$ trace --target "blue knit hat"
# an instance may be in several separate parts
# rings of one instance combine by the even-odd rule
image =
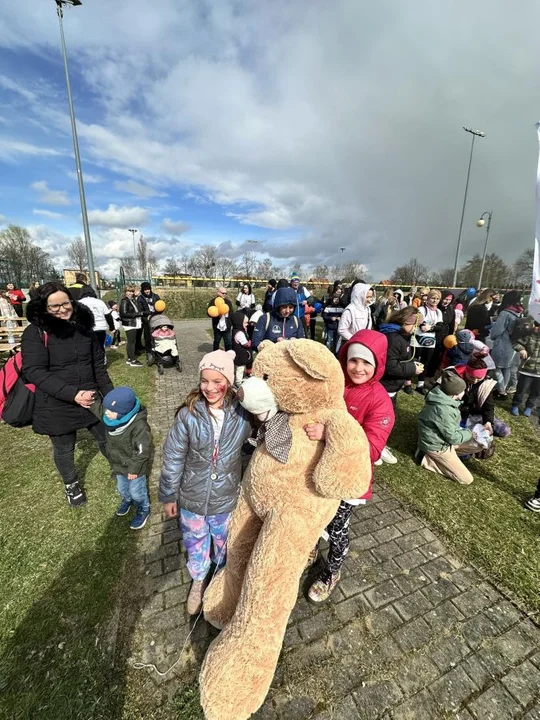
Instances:
[[[117,413],[119,418],[123,417],[133,410],[137,403],[137,398],[132,388],[125,386],[119,386],[111,391],[104,397],[103,404],[104,409]]]

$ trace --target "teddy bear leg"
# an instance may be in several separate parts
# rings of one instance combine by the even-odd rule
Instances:
[[[307,528],[298,523],[298,517],[273,517],[265,520],[248,565],[236,611],[229,623],[208,649],[200,675],[201,701],[207,720],[244,720],[250,717],[263,703],[271,684],[281,649],[288,620],[297,598],[299,582],[307,557],[317,539],[319,528]]]
[[[227,555],[225,567],[215,575],[205,592],[203,600],[204,616],[206,620],[217,627],[222,628],[229,622],[235,611],[241,591],[247,565],[254,545],[259,534],[262,522],[253,511],[245,496],[242,492],[231,520],[227,542]]]

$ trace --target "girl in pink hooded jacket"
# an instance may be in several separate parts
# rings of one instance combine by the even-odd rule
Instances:
[[[349,412],[361,425],[367,437],[370,449],[370,456],[373,472],[373,464],[379,459],[394,425],[395,418],[393,404],[387,392],[379,382],[385,371],[388,341],[384,334],[370,330],[361,330],[353,335],[341,349],[340,360],[345,377],[345,389],[344,398]],[[336,515],[327,528],[329,539],[329,548],[326,566],[309,590],[308,597],[313,602],[318,603],[327,599],[339,581],[341,569],[349,549],[349,528],[350,518],[355,506],[363,504],[372,497],[371,483],[369,489],[362,498],[342,500]],[[312,424],[305,428],[310,439],[322,439],[324,435],[324,425]]]

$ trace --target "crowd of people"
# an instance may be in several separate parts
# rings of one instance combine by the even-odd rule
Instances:
[[[363,428],[369,443],[371,465],[399,462],[390,447],[400,391],[425,395],[425,405],[418,415],[418,440],[415,459],[424,469],[468,486],[473,480],[468,458],[488,459],[494,452],[494,437],[506,438],[511,428],[495,416],[496,402],[512,396],[511,414],[531,416],[540,392],[540,327],[529,318],[524,318],[520,292],[483,291],[475,298],[429,288],[385,291],[379,299],[371,285],[359,279],[346,289],[337,281],[317,300],[296,275],[287,280],[269,281],[260,305],[248,283],[239,290],[234,308],[226,288],[220,286],[208,306],[214,334],[213,350],[200,359],[198,385],[180,406],[164,445],[158,497],[169,517],[178,517],[193,582],[188,601],[188,613],[198,614],[211,563],[224,564],[228,526],[241,483],[242,449],[257,429],[254,420],[240,405],[235,395],[263,342],[299,342],[316,338],[317,316],[323,319],[322,341],[340,360],[345,380],[345,402],[350,413]],[[109,332],[116,347],[121,344],[121,329],[126,337],[128,366],[139,367],[137,352],[151,353],[159,297],[148,283],[126,287],[119,304],[101,301],[82,276],[70,289],[55,281],[35,288],[26,312],[29,323],[22,336],[23,373],[26,380],[36,386],[33,431],[50,437],[54,462],[62,479],[68,504],[77,508],[87,500],[74,460],[77,431],[87,427],[115,476],[121,501],[116,514],[122,516],[136,508],[129,526],[136,530],[143,528],[151,511],[146,479],[151,450],[151,438],[145,409],[130,387],[114,387],[107,371],[104,349],[105,337]],[[371,498],[371,487],[363,498],[344,499],[328,529],[329,549],[326,563],[308,591],[311,602],[325,601],[338,584],[349,546],[348,527],[353,509]],[[325,426],[314,421],[304,428],[313,442],[324,441]],[[525,506],[540,512],[540,487]],[[167,322],[158,330],[169,341],[171,329]]]

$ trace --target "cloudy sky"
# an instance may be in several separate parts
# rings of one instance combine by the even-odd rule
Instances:
[[[473,223],[484,210],[493,210],[492,247],[509,261],[533,244],[537,150],[534,123],[540,116],[540,6],[536,0],[489,0],[438,2],[432,0],[360,2],[356,0],[271,0],[262,3],[255,0],[83,0],[83,6],[65,10],[65,26],[96,263],[112,276],[118,271],[118,258],[132,248],[128,227],[137,227],[150,240],[159,257],[177,256],[204,243],[223,244],[230,257],[254,248],[283,265],[337,263],[340,245],[346,247],[345,258],[366,263],[374,280],[383,278],[412,255],[434,268],[453,264],[470,142],[461,125],[482,129],[487,137],[477,140],[463,238],[463,259],[482,249],[484,234]],[[0,26],[0,221],[26,225],[38,241],[64,264],[65,244],[82,232],[56,13],[53,0],[1,3]]]

